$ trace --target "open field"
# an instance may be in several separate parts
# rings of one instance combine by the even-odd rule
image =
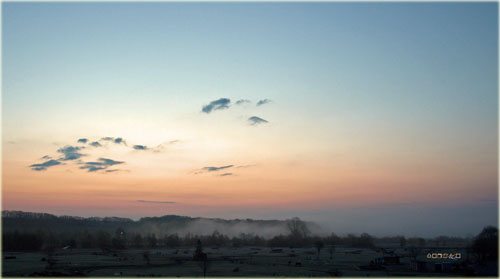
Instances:
[[[318,258],[316,248],[279,248],[257,247],[223,248],[205,247],[204,251],[208,257],[207,277],[223,276],[240,277],[277,277],[281,276],[294,277],[381,276],[463,276],[463,273],[436,273],[433,266],[438,260],[426,259],[426,250],[422,250],[422,255],[418,255],[418,260],[428,261],[429,270],[421,272],[412,271],[410,265],[411,259],[403,249],[396,249],[395,253],[400,256],[400,264],[382,265],[375,268],[368,267],[371,261],[379,257],[384,257],[382,251],[377,249],[363,249],[343,247],[336,248],[332,258],[327,248],[322,250]],[[202,262],[193,261],[194,247],[174,249],[129,249],[104,253],[98,249],[79,249],[57,250],[50,256],[46,253],[3,253],[3,276],[109,276],[114,277],[127,276],[140,277],[144,276],[151,277],[203,277]],[[460,252],[465,256],[465,251],[458,251],[454,249],[453,253]],[[149,258],[149,264],[144,256],[146,251]]]

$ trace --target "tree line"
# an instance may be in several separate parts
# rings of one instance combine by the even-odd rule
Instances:
[[[63,231],[55,232],[40,229],[34,232],[3,231],[2,238],[3,251],[49,251],[63,248],[67,249],[82,248],[87,249],[96,248],[104,250],[115,250],[131,248],[164,248],[195,247],[199,239],[206,247],[238,247],[249,246],[272,247],[316,247],[319,253],[322,248],[326,246],[331,250],[336,246],[364,248],[375,248],[378,244],[390,242],[399,244],[401,248],[433,246],[437,244],[447,244],[460,241],[466,241],[465,239],[448,237],[443,236],[432,239],[416,238],[407,238],[400,236],[378,238],[365,233],[359,235],[351,234],[344,236],[339,236],[333,233],[327,236],[313,236],[309,230],[306,223],[298,218],[287,220],[288,233],[280,235],[267,239],[257,235],[243,233],[236,237],[230,237],[216,231],[208,235],[202,235],[188,234],[181,236],[175,233],[171,234],[164,234],[128,232],[120,227],[113,232],[102,230]],[[480,260],[487,260],[497,257],[498,251],[498,229],[490,226],[483,229],[481,233],[471,240],[470,246],[477,253]]]

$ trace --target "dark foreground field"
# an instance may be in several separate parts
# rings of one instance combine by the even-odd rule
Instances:
[[[104,252],[99,249],[61,249],[54,252],[50,255],[46,253],[27,253],[15,252],[3,254],[2,275],[19,277],[24,276],[107,276],[118,277],[123,276],[140,277],[144,276],[151,277],[204,277],[203,271],[205,267],[207,277],[275,277],[279,276],[294,277],[379,276],[433,276],[455,276],[474,275],[464,271],[436,269],[436,265],[445,262],[455,262],[448,267],[455,266],[466,260],[466,251],[453,250],[449,252],[462,253],[462,259],[454,261],[447,260],[427,259],[424,249],[416,259],[421,262],[417,272],[413,259],[405,249],[394,249],[395,254],[400,255],[400,264],[370,264],[371,261],[384,256],[383,251],[379,249],[363,249],[343,247],[338,247],[332,255],[324,248],[318,257],[316,248],[272,248],[264,247],[214,248],[206,247],[204,251],[208,257],[207,263],[193,261],[194,248],[164,249],[131,249]]]

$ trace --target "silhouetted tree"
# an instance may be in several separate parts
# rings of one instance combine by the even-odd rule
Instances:
[[[194,251],[193,260],[196,261],[205,261],[207,258],[207,254],[203,252],[202,244],[200,239],[198,239],[195,252]]]
[[[268,241],[268,246],[271,247],[282,247],[291,246],[288,244],[291,244],[289,238],[282,235],[277,235],[279,236],[275,236],[269,240]]]
[[[418,245],[421,247],[425,247],[426,243],[426,240],[423,238],[418,238]]]
[[[210,262],[209,262],[207,254],[203,252],[203,250],[201,240],[200,241],[198,238],[195,252],[193,256],[193,260],[199,262],[199,265],[202,270],[204,278],[205,276],[206,278],[206,274],[210,266]]]
[[[76,248],[76,240],[73,238],[71,238],[69,243],[70,249]]]
[[[80,242],[81,244],[79,245],[83,248],[93,248],[94,246],[94,239],[92,235],[86,230],[82,234]]]
[[[149,251],[144,251],[143,254],[143,259],[146,263],[148,266],[150,263],[150,256]]]
[[[157,245],[157,239],[155,234],[153,232],[148,238],[148,243],[150,247],[156,247]]]
[[[349,246],[354,247],[358,245],[358,239],[355,234],[350,233],[345,236],[347,237],[344,237],[343,242]]]
[[[115,234],[115,235],[112,240],[112,247],[115,249],[125,249],[126,239],[125,231],[120,227],[116,229]]]
[[[341,242],[341,238],[334,233],[332,232],[329,236],[325,238],[325,243],[330,245],[334,245],[342,243]]]
[[[406,246],[407,241],[405,237],[403,236],[401,237],[400,238],[400,246],[401,248],[405,248]]]
[[[167,236],[166,243],[167,247],[171,248],[175,248],[180,246],[181,244],[181,240],[177,234],[172,234]]]
[[[98,248],[102,249],[104,252],[107,248],[108,250],[111,246],[111,235],[107,232],[100,230],[99,230],[96,235],[97,244]]]
[[[315,248],[316,246],[317,252],[317,258],[319,259],[321,249],[324,247],[324,242],[321,240],[316,240],[314,243]]]
[[[438,236],[436,239],[436,246],[446,247],[448,243],[449,238],[445,236]]]
[[[307,237],[310,233],[310,232],[305,222],[300,219],[301,218],[295,217],[287,221],[287,227],[289,231],[291,236],[299,238],[303,238]]]
[[[203,275],[203,277],[206,277],[206,275],[209,269],[210,269],[211,263],[208,259],[207,257],[205,260],[199,262],[199,265],[202,271]]]
[[[141,234],[135,234],[132,240],[133,241],[133,245],[137,248],[143,247],[143,238]]]
[[[2,239],[2,247],[4,251],[37,251],[41,249],[44,243],[42,233],[19,233],[17,230],[13,233],[4,233]]]
[[[290,246],[302,246],[304,243],[304,239],[310,234],[310,230],[308,228],[306,223],[299,218],[298,217],[294,217],[294,218],[287,220],[286,224],[288,229],[290,233],[289,237],[290,237],[292,241],[292,245]]]
[[[409,256],[413,259],[411,260],[416,261],[417,257],[421,254],[422,254],[422,248],[414,246],[412,246],[408,248]]]
[[[48,235],[47,241],[46,244],[46,251],[53,251],[59,246],[59,242],[55,235],[51,232]]]
[[[363,233],[360,235],[359,242],[359,247],[364,247],[369,248],[374,247],[374,238],[370,235],[367,233]]]
[[[329,249],[330,259],[331,261],[333,258],[333,256],[335,251],[335,247],[334,245],[330,245]]]
[[[477,255],[480,262],[488,260],[498,260],[498,228],[490,226],[483,228],[483,229],[475,238],[472,246],[473,250]]]

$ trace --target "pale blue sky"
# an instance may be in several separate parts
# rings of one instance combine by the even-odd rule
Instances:
[[[451,201],[453,208],[475,208],[469,222],[463,225],[463,233],[470,224],[476,232],[481,223],[496,222],[497,213],[480,201],[497,193],[498,87],[498,3],[116,3],[4,3],[2,7],[3,112],[3,141],[25,143],[24,149],[3,148],[6,156],[39,158],[50,150],[47,146],[54,142],[67,143],[81,137],[98,138],[104,136],[138,136],[136,140],[152,140],[141,144],[158,144],[161,136],[166,140],[185,139],[195,142],[212,140],[221,146],[233,142],[242,150],[250,146],[263,146],[243,156],[252,164],[266,159],[284,162],[301,158],[316,162],[342,161],[357,166],[399,167],[424,172],[442,169],[449,174],[458,173],[463,182],[459,187],[465,193],[477,187],[476,195]],[[253,103],[205,116],[200,111],[202,106],[224,97],[232,100],[250,99]],[[251,131],[241,122],[253,114],[270,121]],[[233,155],[214,149],[220,163]],[[255,108],[256,101],[268,98],[272,104]],[[451,178],[441,186],[452,193],[454,185]],[[37,146],[37,153],[29,155],[30,146]],[[442,206],[434,200],[432,206]],[[199,161],[207,162],[208,155]],[[208,149],[199,145],[197,150]]]

